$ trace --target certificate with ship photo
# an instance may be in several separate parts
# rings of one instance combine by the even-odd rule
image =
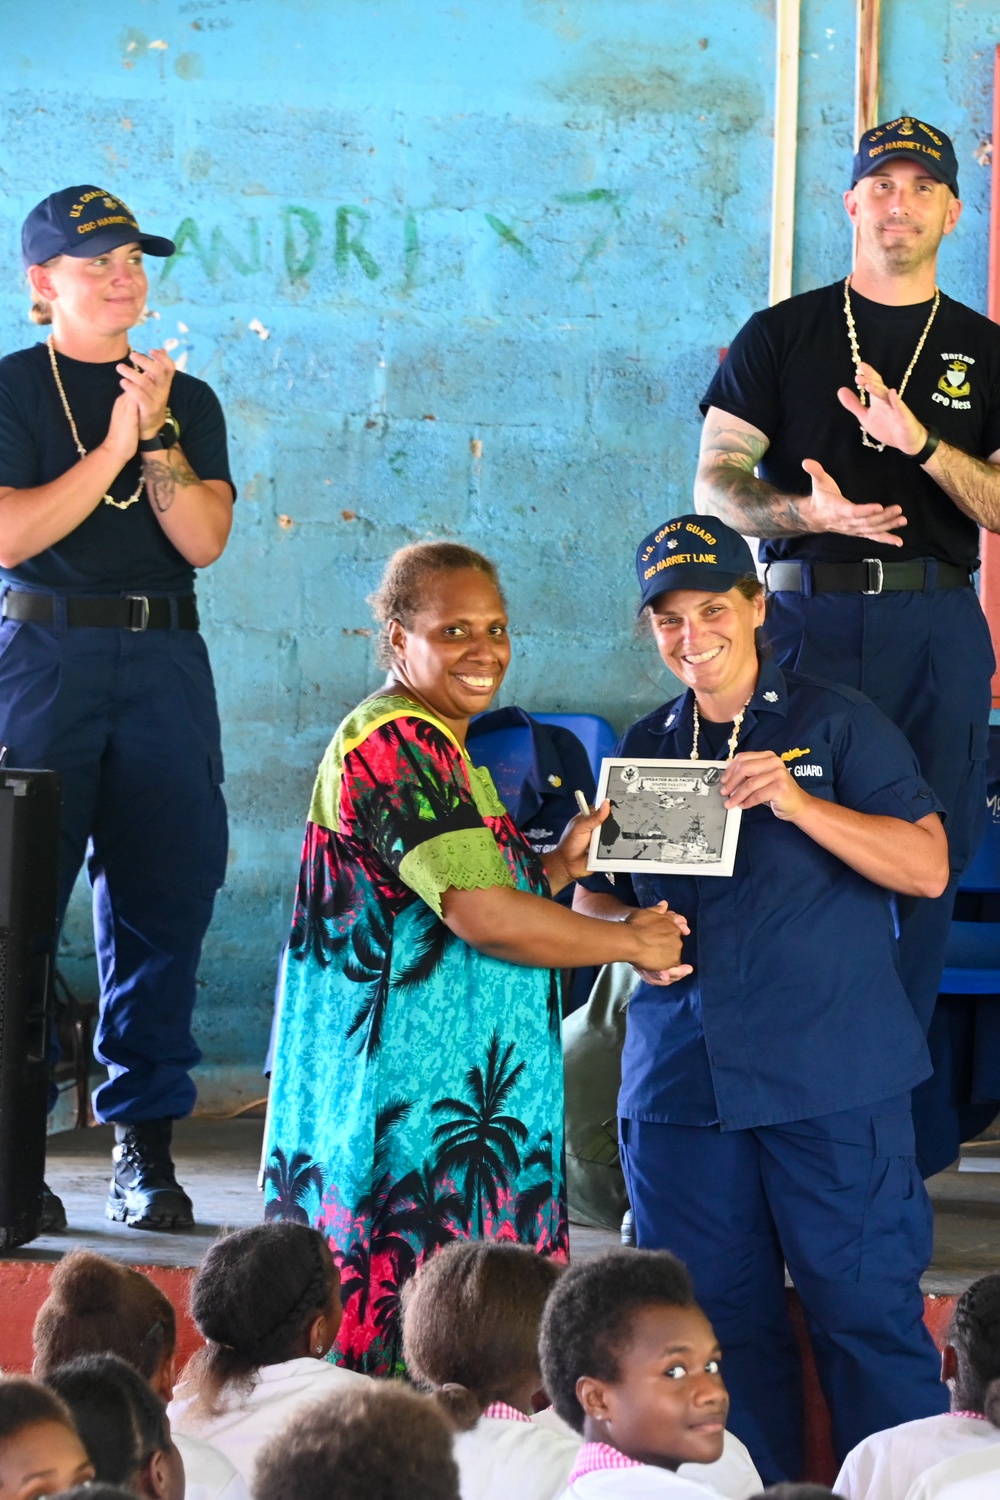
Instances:
[[[611,813],[592,835],[588,864],[590,871],[732,876],[742,811],[725,809],[720,786],[725,761],[607,758],[602,762],[596,804],[610,799]]]

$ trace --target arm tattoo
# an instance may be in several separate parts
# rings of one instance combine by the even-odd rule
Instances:
[[[943,440],[925,469],[961,511],[991,532],[1000,532],[1000,465],[971,455]]]
[[[154,506],[163,515],[174,502],[177,487],[188,488],[201,484],[200,480],[178,448],[163,451],[163,456],[156,452],[143,455],[143,471],[147,489]]]
[[[716,514],[725,522],[743,533],[763,538],[805,533],[808,529],[800,509],[800,502],[809,497],[784,494],[754,475],[754,470],[769,446],[767,438],[738,428],[724,426],[711,412],[705,421],[696,487],[696,497],[699,509]]]

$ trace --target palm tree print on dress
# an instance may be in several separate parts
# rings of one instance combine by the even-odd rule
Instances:
[[[315,1190],[318,1200],[322,1200],[324,1184],[322,1168],[305,1153],[297,1151],[288,1162],[280,1147],[275,1147],[269,1164],[263,1175],[263,1184],[274,1188],[274,1196],[265,1204],[265,1221],[279,1220],[309,1225],[312,1219],[303,1206],[310,1190]]]
[[[470,1067],[465,1077],[472,1102],[450,1097],[436,1101],[431,1107],[431,1114],[450,1112],[452,1117],[433,1130],[433,1141],[440,1146],[436,1162],[439,1169],[459,1168],[465,1171],[463,1206],[466,1225],[471,1233],[474,1213],[476,1237],[484,1237],[484,1198],[494,1216],[500,1212],[501,1193],[508,1193],[521,1164],[518,1148],[529,1135],[522,1121],[503,1111],[526,1065],[524,1060],[510,1067],[516,1044],[509,1042],[502,1052],[499,1031],[493,1030],[488,1043],[485,1073],[477,1064]]]

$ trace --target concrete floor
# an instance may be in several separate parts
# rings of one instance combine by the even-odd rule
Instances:
[[[111,1128],[63,1131],[49,1136],[47,1180],[65,1203],[71,1227],[65,1234],[41,1237],[5,1258],[50,1262],[78,1244],[127,1262],[168,1267],[194,1267],[218,1231],[260,1222],[263,1201],[256,1185],[263,1130],[262,1119],[212,1120],[194,1119],[181,1122],[175,1128],[175,1155],[179,1177],[194,1201],[197,1223],[193,1231],[166,1234],[128,1229],[104,1218],[104,1197],[110,1172]],[[974,1170],[994,1158],[1000,1167],[1000,1141],[986,1141],[963,1148],[964,1170],[950,1169],[929,1180],[928,1187],[935,1206],[935,1247],[933,1261],[922,1283],[925,1293],[939,1295],[958,1293],[983,1272],[1000,1269],[1000,1171]],[[571,1226],[572,1253],[585,1256],[620,1243],[614,1232]]]

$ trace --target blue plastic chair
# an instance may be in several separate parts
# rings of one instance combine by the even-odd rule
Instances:
[[[939,992],[946,994],[983,994],[1000,995],[1000,922],[952,920]],[[986,830],[974,857],[959,883],[959,891],[973,893],[1000,893],[1000,817],[990,805]]]

